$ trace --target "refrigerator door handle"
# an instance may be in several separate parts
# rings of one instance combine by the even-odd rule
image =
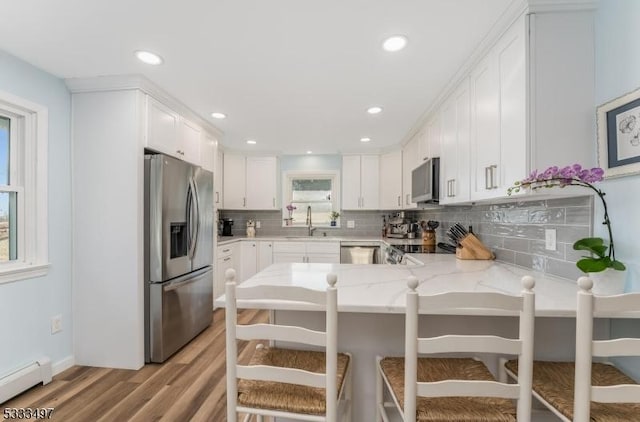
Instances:
[[[195,257],[196,252],[198,248],[200,231],[201,221],[200,197],[197,185],[194,178],[191,178],[192,189],[195,206],[195,227],[193,239],[193,249],[191,259]]]
[[[198,208],[197,193],[195,189],[195,184],[193,178],[190,178],[188,192],[188,206],[187,213],[188,217],[187,221],[188,227],[188,254],[190,260],[194,258],[197,242],[198,218],[199,211]],[[195,210],[195,216],[193,215]],[[195,224],[193,223],[195,218]]]
[[[187,244],[187,253],[190,260],[192,258],[191,254],[193,241],[192,237],[193,233],[192,226],[192,218],[191,220],[193,203],[192,191],[192,187],[191,180],[189,180],[189,185],[187,189],[186,206],[186,212]]]
[[[206,271],[200,273],[192,274],[188,274],[188,277],[181,277],[181,279],[168,283],[162,287],[163,292],[167,292],[172,291],[179,289],[184,286],[195,282],[203,278],[207,273],[211,269],[206,269]]]

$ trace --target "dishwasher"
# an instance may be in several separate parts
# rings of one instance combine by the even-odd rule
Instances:
[[[351,264],[379,264],[383,263],[381,255],[381,246],[380,242],[352,241],[348,242],[341,242],[340,255],[340,263]]]

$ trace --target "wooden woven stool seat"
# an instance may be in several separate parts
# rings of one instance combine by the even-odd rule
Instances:
[[[534,361],[533,372],[533,390],[541,397],[569,419],[573,419],[574,407],[574,387],[575,367],[573,362],[556,362]],[[603,403],[591,402],[590,406],[591,412],[591,422],[605,422],[622,421],[627,422],[640,421],[640,404],[614,403]],[[620,371],[614,366],[601,363],[592,363],[592,386],[608,386],[622,384],[637,384],[636,382]],[[506,368],[514,374],[517,374],[517,361],[511,360],[506,363]]]
[[[277,382],[247,380],[241,379],[238,384],[238,405],[249,407],[315,415],[325,415],[326,407],[325,389]],[[265,365],[299,369],[317,373],[324,373],[326,360],[324,352],[307,351],[266,347],[257,349],[248,365]],[[349,363],[349,355],[338,353],[337,376],[338,396],[342,389]]]
[[[466,420],[481,421],[516,421],[516,406],[511,400],[487,397],[451,397],[435,398],[417,397],[417,421],[446,422]],[[434,382],[453,379],[460,380],[471,380],[494,381],[496,380],[483,363],[470,358],[418,358],[417,382]],[[379,362],[384,375],[388,382],[397,402],[404,411],[404,357],[386,357]]]

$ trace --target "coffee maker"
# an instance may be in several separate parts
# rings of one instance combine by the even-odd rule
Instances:
[[[233,236],[232,232],[233,220],[234,219],[228,218],[223,218],[222,221],[222,236]]]

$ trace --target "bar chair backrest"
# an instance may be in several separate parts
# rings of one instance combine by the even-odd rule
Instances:
[[[632,293],[610,296],[595,296],[591,291],[594,282],[587,277],[580,277],[578,281],[579,290],[577,297],[576,340],[575,379],[574,404],[574,421],[588,421],[590,417],[590,402],[613,403],[640,403],[640,385],[632,385],[626,384],[610,386],[592,386],[592,357],[607,357],[640,356],[640,338],[628,338],[604,340],[593,340],[593,320],[594,316],[612,317],[621,316],[625,313],[640,312],[640,293]]]
[[[491,292],[453,292],[424,296],[420,296],[416,290],[419,281],[414,277],[410,277],[408,284],[410,290],[407,295],[405,346],[405,394],[404,413],[406,420],[415,419],[416,409],[416,397],[451,397],[455,396],[498,397],[518,400],[517,415],[519,421],[530,421],[531,401],[535,296],[533,289],[535,282],[532,277],[527,276],[522,279],[523,290],[521,296],[516,296]],[[417,368],[418,354],[449,353],[455,352],[470,353],[489,353],[518,355],[519,365],[518,384],[510,384],[494,381],[449,380],[434,382],[417,382]],[[505,311],[507,313],[517,312],[519,316],[519,338],[515,339],[489,335],[445,335],[437,337],[418,338],[418,316],[421,309],[430,313],[452,309],[469,309]]]
[[[235,422],[238,388],[237,379],[269,381],[308,386],[326,389],[326,421],[335,421],[337,417],[337,322],[337,291],[336,286],[337,278],[335,274],[327,274],[327,291],[314,290],[298,286],[261,286],[236,288],[234,269],[230,269],[225,273],[226,283],[226,348],[227,370],[227,405],[229,422]],[[315,373],[299,369],[262,365],[238,365],[237,340],[264,340],[295,343],[322,348],[326,354],[326,373]],[[237,325],[237,300],[257,301],[268,299],[284,301],[301,302],[317,306],[318,310],[326,312],[326,331],[311,330],[303,327],[269,324]]]

